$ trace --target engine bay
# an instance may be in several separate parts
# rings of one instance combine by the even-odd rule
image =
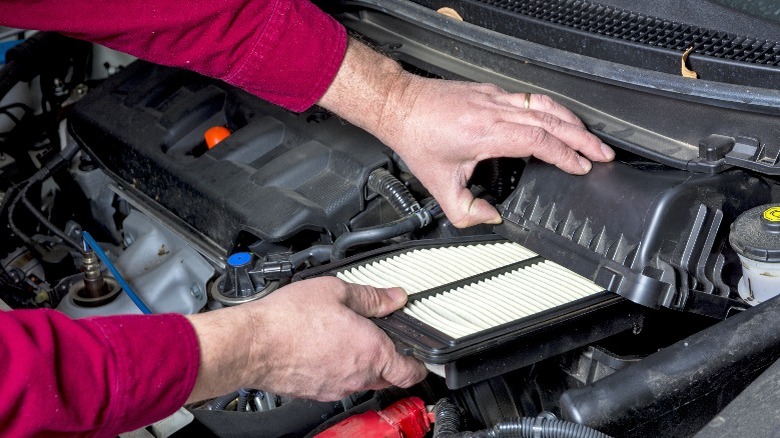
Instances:
[[[460,430],[490,430],[509,418],[560,419],[615,436],[726,436],[723,423],[739,428],[744,399],[759,390],[750,384],[771,377],[780,354],[776,264],[780,260],[777,123],[777,90],[765,86],[774,73],[763,71],[757,83],[739,84],[767,92],[754,100],[725,105],[711,89],[696,96],[646,91],[659,85],[648,75],[628,86],[612,76],[590,83],[589,73],[552,67],[555,48],[545,60],[510,56],[499,42],[483,53],[473,41],[484,28],[459,28],[434,12],[439,2],[398,2],[398,8],[357,1],[332,11],[354,34],[401,61],[408,70],[426,76],[494,82],[510,90],[528,90],[557,96],[619,153],[613,163],[596,163],[588,175],[573,176],[537,159],[493,159],[479,163],[470,182],[471,192],[497,206],[504,223],[457,229],[399,157],[373,136],[318,107],[298,114],[275,106],[224,83],[194,73],[137,61],[124,65],[105,64],[107,75],[86,74],[93,48],[49,33],[34,36],[59,56],[31,51],[26,59],[38,67],[17,82],[2,102],[12,124],[3,130],[0,181],[4,194],[0,211],[11,232],[2,237],[0,298],[12,308],[54,308],[74,318],[140,312],[133,298],[119,291],[130,285],[153,313],[198,313],[261,299],[290,282],[327,275],[378,286],[403,284],[411,298],[405,310],[374,321],[395,340],[398,350],[422,360],[431,372],[425,381],[405,391],[397,388],[359,393],[332,404],[290,399],[250,387],[188,408],[195,420],[178,433],[211,436],[314,436],[349,418],[418,396],[427,406],[448,398]],[[67,240],[81,242],[85,234],[103,248],[120,277],[82,256]],[[212,128],[227,128],[227,135],[215,144],[203,136]],[[467,0],[462,7],[489,22],[491,16]],[[690,114],[687,125],[671,119],[674,112]],[[728,70],[729,82],[743,80],[739,70]]]

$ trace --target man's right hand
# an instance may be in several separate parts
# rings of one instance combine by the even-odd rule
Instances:
[[[355,41],[351,41],[336,79],[318,103],[373,134],[396,152],[404,161],[411,171],[436,199],[454,227],[466,227],[482,223],[498,224],[502,221],[498,211],[485,200],[475,198],[466,186],[478,161],[498,157],[537,157],[573,174],[586,174],[592,167],[591,161],[611,161],[615,157],[614,151],[589,132],[577,116],[547,96],[508,92],[494,85],[431,79],[406,73],[398,63]]]
[[[201,352],[200,371],[189,402],[225,394],[241,387],[257,388],[288,396],[321,400],[336,400],[359,390],[384,388],[391,385],[408,387],[422,380],[428,372],[420,361],[398,354],[388,336],[366,318],[384,316],[402,307],[406,302],[406,294],[401,288],[383,289],[346,283],[334,277],[307,280],[289,285],[258,301],[231,308],[189,316],[198,336]]]

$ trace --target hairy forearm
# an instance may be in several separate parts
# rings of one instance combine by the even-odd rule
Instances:
[[[229,308],[216,311],[187,316],[195,331],[199,343],[200,355],[199,371],[195,385],[186,403],[203,400],[226,394],[237,389],[249,381],[248,377],[242,372],[247,369],[250,358],[262,358],[268,356],[262,353],[253,355],[254,350],[265,348],[266,340],[261,338],[252,338],[250,334],[254,326],[260,324],[259,317],[253,317],[253,313],[237,308]]]
[[[334,80],[322,98],[318,101],[319,105],[341,116],[385,141],[392,137],[392,133],[383,131],[383,127],[388,125],[385,119],[403,117],[397,113],[405,110],[405,107],[399,104],[412,76],[404,71],[399,63],[377,52],[356,40],[351,39],[343,62]]]

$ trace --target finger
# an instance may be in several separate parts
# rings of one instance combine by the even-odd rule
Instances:
[[[584,128],[585,126],[583,122],[571,111],[548,96],[539,94],[533,94],[530,100],[529,110],[539,111],[551,114],[568,123]]]
[[[393,349],[392,354],[384,363],[380,377],[392,385],[404,388],[410,387],[424,379],[428,372],[423,363],[413,357],[402,355]]]
[[[500,214],[485,200],[475,199],[471,191],[466,188],[468,178],[474,168],[466,166],[459,166],[455,172],[450,172],[450,178],[435,180],[430,184],[423,182],[428,187],[430,192],[440,205],[442,210],[453,225],[458,228],[463,228],[482,223],[497,224],[501,222]]]
[[[614,158],[614,153],[595,136],[579,125],[575,125],[565,122],[553,115],[536,112],[531,119],[530,126],[538,126],[557,138],[568,146],[591,160],[598,161],[609,161]]]
[[[531,155],[556,166],[566,172],[578,175],[582,175],[588,173],[592,167],[591,163],[585,158],[558,138],[538,126],[519,125],[515,123],[504,123],[496,124],[497,132],[506,136],[500,142],[508,145],[515,144],[521,144],[526,146],[525,155]],[[524,156],[520,152],[517,156]]]
[[[562,141],[541,127],[507,122],[502,122],[494,125],[492,134],[491,142],[502,145],[502,150],[491,150],[497,156],[518,156],[531,155],[556,166],[569,173],[576,174],[583,174],[588,172],[592,167],[591,163]],[[524,149],[515,147],[516,150],[512,150],[511,145],[525,145]]]
[[[560,137],[563,141],[589,158],[598,161],[611,161],[615,156],[614,150],[586,130],[583,122],[572,112],[549,97],[544,95],[530,94],[530,100],[525,100],[526,93],[510,95],[508,100],[513,106],[531,111],[517,111],[513,110],[507,113],[509,116],[506,120],[514,120],[520,123],[528,123],[524,118],[529,116],[537,118],[534,126],[540,126],[557,136],[555,129],[559,127],[567,128],[568,134],[567,138]],[[567,127],[564,123],[568,123],[572,127]],[[566,135],[567,131],[560,134]]]
[[[506,94],[506,101],[516,108],[528,110],[539,111],[551,114],[568,123],[582,127],[586,125],[572,112],[565,107],[546,95],[525,93]],[[526,96],[530,94],[527,108],[526,106]]]
[[[375,288],[370,286],[353,284],[346,284],[347,289],[343,301],[345,305],[358,314],[365,317],[380,317],[385,316],[401,308],[406,304],[407,298],[406,292],[401,288]]]
[[[610,161],[614,159],[615,155],[614,150],[604,143],[594,135],[587,131],[583,122],[571,111],[548,96],[544,95],[532,95],[531,103],[528,109],[533,110],[540,111],[551,114],[560,119],[575,126],[583,129],[587,134],[587,138],[591,147],[586,149],[577,147],[579,143],[576,139],[561,139],[566,143],[583,153],[590,159],[598,161]]]
[[[435,197],[440,204],[442,210],[453,225],[457,228],[464,228],[480,224],[499,224],[502,220],[500,215],[496,209],[489,203],[483,199],[475,198],[467,188],[463,187],[454,187],[453,192],[455,198],[461,198],[452,202],[448,201],[453,195],[442,194]]]
[[[468,219],[466,223],[462,224],[454,224],[456,227],[463,228],[480,224],[487,224],[496,225],[502,222],[502,219],[495,207],[485,200],[480,198],[474,198],[469,207],[468,214]]]
[[[574,125],[563,120],[551,114],[537,111],[531,111],[523,113],[518,113],[513,111],[503,112],[504,119],[515,123],[519,125],[524,125],[542,128],[548,133],[559,139],[565,144],[590,159],[597,161],[608,161],[614,158],[614,152],[604,144],[595,136],[579,125]]]
[[[377,378],[367,384],[362,388],[358,390],[379,390],[387,388],[393,384],[385,380],[385,379],[377,377]],[[358,391],[352,391],[346,394],[347,395],[352,394]]]

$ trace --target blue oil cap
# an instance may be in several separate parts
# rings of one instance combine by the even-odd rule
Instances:
[[[231,255],[227,260],[228,265],[232,267],[239,267],[244,266],[251,262],[252,256],[249,252],[239,252]]]

